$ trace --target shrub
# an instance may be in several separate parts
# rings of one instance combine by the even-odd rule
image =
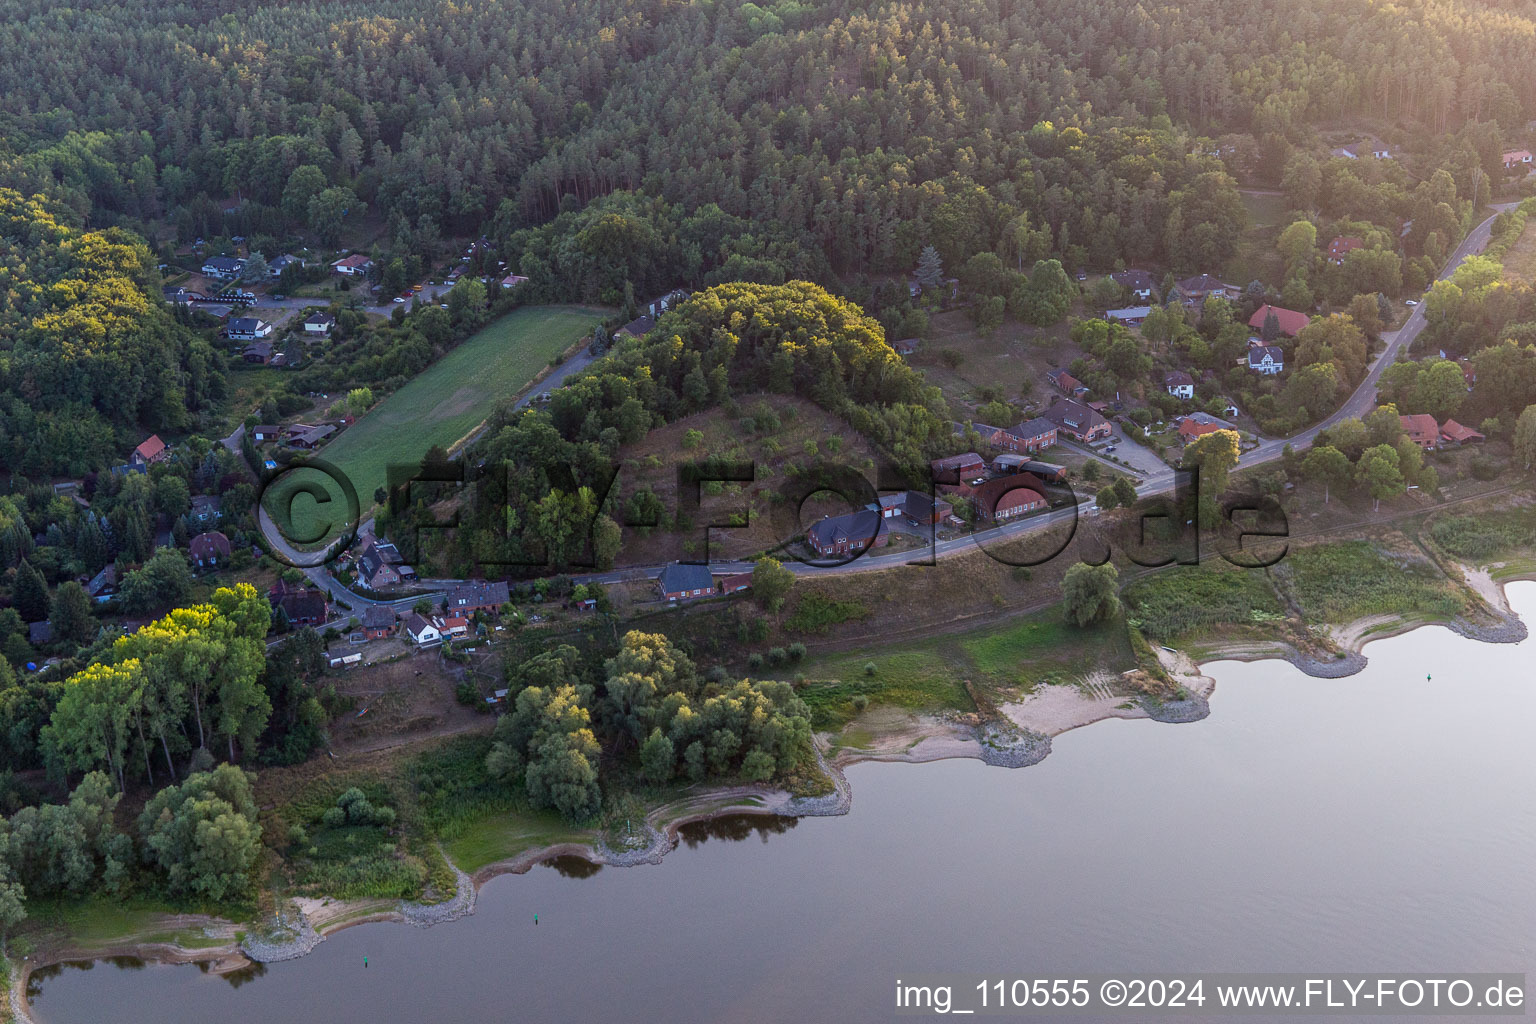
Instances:
[[[864,663],[864,673],[869,676],[874,676],[877,671],[877,665],[872,661]]]
[[[862,712],[868,708],[869,702],[869,697],[864,694],[855,694],[850,701],[855,711]]]
[[[772,647],[767,653],[767,661],[770,666],[777,667],[783,665],[788,659],[788,655],[786,651],[783,647]]]
[[[807,653],[807,649],[804,643],[796,641],[792,643],[788,646],[787,652],[790,659],[797,661],[802,660]]]
[[[753,652],[748,656],[747,663],[749,670],[758,671],[762,669],[764,665],[764,660],[763,655],[757,652]]]

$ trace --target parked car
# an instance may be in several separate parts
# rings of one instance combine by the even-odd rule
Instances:
[[[1413,307],[1418,305],[1418,300],[1406,300],[1405,305]]]
[[[407,299],[403,296],[395,296],[392,301],[395,303],[404,303]]]

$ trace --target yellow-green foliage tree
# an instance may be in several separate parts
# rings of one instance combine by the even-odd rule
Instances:
[[[207,603],[179,609],[117,641],[104,659],[69,678],[41,741],[55,770],[65,772],[106,768],[122,788],[128,763],[142,763],[146,777],[153,782],[152,747],[158,745],[172,779],[175,774],[172,746],[184,747],[183,735],[195,738],[197,749],[206,749],[211,739],[223,736],[230,760],[235,760],[236,744],[250,748],[265,727],[272,706],[259,681],[264,663],[264,642],[271,614],[267,603],[249,583],[216,590]]]

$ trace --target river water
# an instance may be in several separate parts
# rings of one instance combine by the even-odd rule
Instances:
[[[1482,645],[1433,627],[1368,646],[1369,668],[1346,680],[1311,680],[1282,662],[1209,665],[1218,683],[1210,719],[1189,725],[1107,721],[1058,737],[1046,762],[1013,772],[970,761],[853,766],[853,812],[842,818],[723,823],[697,830],[659,866],[594,871],[566,862],[489,882],[472,917],[427,930],[385,923],[338,932],[308,957],[229,980],[183,965],[70,967],[33,985],[38,1024],[205,1024],[210,1021],[434,1022],[890,1020],[895,978],[919,971],[1006,971],[1031,976],[1134,971],[1529,971],[1536,977],[1536,763],[1529,744],[1536,711],[1532,645]],[[1536,584],[1513,584],[1509,596],[1528,622],[1536,611]]]

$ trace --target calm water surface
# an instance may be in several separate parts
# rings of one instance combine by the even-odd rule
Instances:
[[[1309,680],[1284,663],[1215,663],[1214,715],[1194,725],[1109,721],[1059,737],[1044,764],[1014,772],[959,760],[926,765],[864,764],[848,771],[856,797],[850,816],[699,829],[660,866],[590,871],[565,862],[489,882],[472,917],[427,931],[381,923],[342,931],[309,955],[233,983],[188,966],[70,968],[39,982],[33,1004],[39,1024],[252,1021],[378,1022],[887,1020],[895,976],[918,971],[1289,971],[1536,970],[1536,762],[1529,750],[1536,705],[1532,644],[1484,646],[1433,627],[1369,646],[1370,668],[1344,681]],[[1536,615],[1536,584],[1514,584],[1510,598],[1528,622]]]

